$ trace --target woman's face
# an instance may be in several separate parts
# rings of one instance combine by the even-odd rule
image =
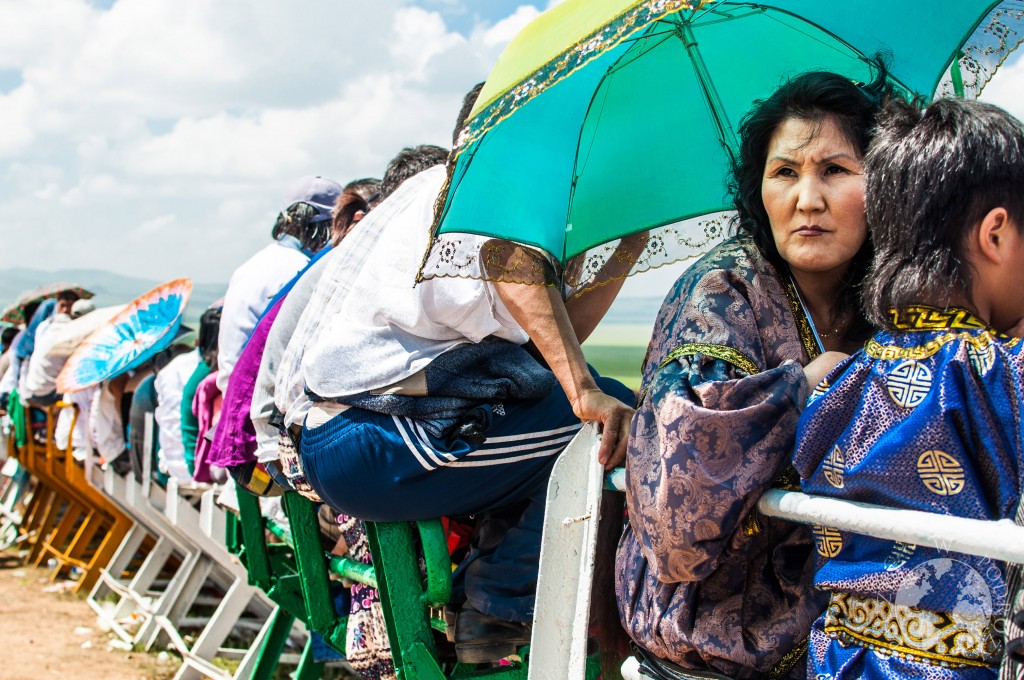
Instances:
[[[861,155],[830,118],[820,124],[797,118],[789,118],[780,125],[770,141],[762,182],[762,198],[779,253],[795,273],[842,275],[867,238],[864,208],[864,176]]]

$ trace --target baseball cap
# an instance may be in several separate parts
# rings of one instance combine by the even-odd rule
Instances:
[[[298,203],[305,203],[316,207],[321,215],[329,218],[337,199],[343,191],[342,187],[336,182],[330,179],[318,176],[306,176],[295,183],[287,196],[282,212]]]

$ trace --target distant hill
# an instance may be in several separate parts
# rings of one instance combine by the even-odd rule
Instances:
[[[23,292],[36,287],[55,282],[69,282],[82,286],[94,292],[97,306],[104,306],[128,302],[163,282],[121,275],[101,270],[85,269],[64,269],[53,271],[46,271],[17,267],[0,270],[0,309],[12,303]],[[185,316],[185,323],[194,327],[201,313],[213,302],[223,296],[227,284],[194,283],[193,292]]]

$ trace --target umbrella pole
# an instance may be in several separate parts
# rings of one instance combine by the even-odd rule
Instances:
[[[698,44],[689,21],[683,20],[678,26],[677,34],[683,42],[692,63],[696,77],[710,109],[711,117],[720,141],[730,160],[734,165],[736,160],[735,153],[739,148],[737,137],[727,117],[724,106],[711,78],[709,71],[698,48]]]
[[[950,74],[955,97],[964,98],[964,87],[962,73],[960,64],[960,60],[963,56],[963,52],[958,49],[950,66]]]

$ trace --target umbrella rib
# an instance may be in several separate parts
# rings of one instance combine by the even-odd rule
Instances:
[[[668,40],[675,35],[675,31],[663,32],[656,33],[657,36],[666,35],[665,37],[650,46],[646,49],[638,49],[634,54],[631,48],[627,53],[631,57],[626,61],[626,54],[608,68],[606,75],[611,75],[633,63],[652,50],[656,48]]]
[[[665,35],[671,36],[674,32],[674,29],[667,29],[669,30],[655,32],[633,37],[626,38],[621,41],[621,43],[634,43],[654,37]]]
[[[703,27],[745,18],[755,14],[764,13],[766,9],[759,5],[755,5],[748,8],[745,12],[740,13],[741,7],[732,8],[735,13],[730,13],[710,6],[704,11],[696,15],[691,19],[691,23],[698,24]],[[703,18],[709,15],[714,15],[720,18],[703,21]]]
[[[783,21],[772,13],[777,13],[791,17],[802,23],[812,27],[832,38],[838,43],[846,47],[856,56],[864,61],[868,60],[867,55],[839,36],[815,22],[811,21],[792,12],[778,8],[761,6],[765,11],[765,16],[770,19],[799,32],[809,38],[841,54],[839,50],[815,36],[802,30],[797,26]],[[915,91],[901,80],[890,73],[888,76],[890,80],[896,83],[907,92]]]
[[[698,43],[693,33],[692,25],[688,22],[680,25],[677,34],[684,46],[693,66],[697,81],[704,94],[705,101],[709,107],[712,121],[718,134],[719,140],[731,162],[735,164],[734,150],[739,148],[735,133],[728,118],[723,104],[711,78],[706,65],[698,48]]]
[[[612,64],[607,69],[595,88],[583,117],[583,121],[588,120],[598,95],[610,76],[624,67],[633,62],[648,51],[639,46],[643,40],[664,34],[664,32],[646,33],[633,39],[633,44]],[[584,125],[581,124],[575,152],[565,223],[569,228],[571,213],[578,181],[589,158],[590,150],[593,146],[594,138],[587,153],[587,159],[580,165],[580,153],[583,141]],[[563,239],[561,261],[566,262],[567,239]],[[653,49],[664,42],[670,37],[665,37],[649,48]],[[623,63],[628,54],[630,58],[628,62]],[[668,32],[670,36],[674,34],[674,30]],[[608,97],[606,92],[603,101]]]

